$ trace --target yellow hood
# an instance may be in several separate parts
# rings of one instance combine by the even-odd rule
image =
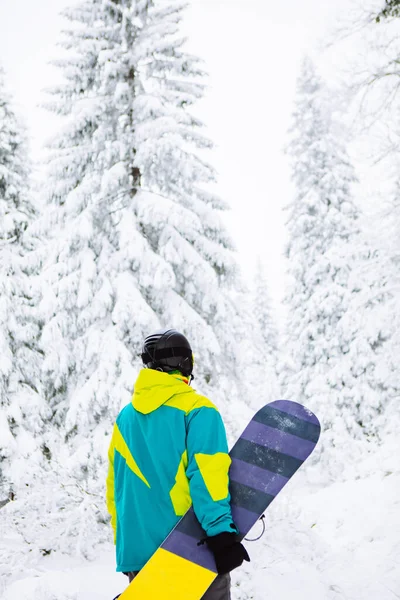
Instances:
[[[134,392],[132,402],[135,409],[144,414],[148,414],[154,411],[164,404],[175,395],[193,392],[193,390],[177,376],[151,369],[142,369],[139,374],[134,387]]]

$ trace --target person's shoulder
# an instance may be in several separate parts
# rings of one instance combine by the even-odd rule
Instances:
[[[198,393],[192,388],[188,388],[187,392],[178,394],[172,397],[166,404],[167,406],[175,408],[183,411],[187,415],[193,411],[198,409],[205,408],[210,408],[218,411],[217,407],[205,396]]]
[[[203,408],[210,408],[216,410],[218,413],[218,409],[216,406],[209,398],[194,391],[193,406],[192,410]]]

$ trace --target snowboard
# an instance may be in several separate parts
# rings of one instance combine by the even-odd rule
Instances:
[[[231,450],[230,455],[232,462],[229,474],[232,513],[234,521],[240,533],[238,537],[241,541],[294,474],[313,451],[320,434],[320,423],[311,411],[299,404],[288,400],[277,400],[263,407],[257,412]],[[213,555],[206,545],[198,545],[206,536],[191,508],[182,518],[121,596],[119,600],[200,600],[216,577],[217,573]]]

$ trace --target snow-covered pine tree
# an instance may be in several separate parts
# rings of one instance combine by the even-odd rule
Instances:
[[[259,331],[262,344],[266,350],[267,354],[271,357],[271,364],[275,367],[277,362],[278,344],[278,329],[273,314],[269,290],[264,268],[260,258],[258,258],[255,271],[253,291],[253,308],[254,314],[259,324]]]
[[[25,232],[29,223],[34,218],[34,207],[30,200],[29,183],[29,162],[25,132],[14,111],[11,96],[6,87],[5,74],[0,65],[0,358],[0,500],[9,487],[16,491],[22,473],[26,474],[28,470],[25,465],[26,457],[40,451],[40,443],[34,436],[41,431],[43,423],[42,407],[38,387],[39,362],[35,344],[39,331],[34,323],[32,288],[28,277],[31,273],[26,257],[31,247]]]
[[[400,0],[385,0],[385,5],[379,12],[376,17],[376,22],[380,23],[379,22],[383,19],[394,17],[400,17]]]
[[[252,312],[255,328],[252,337],[256,350],[257,361],[256,366],[258,373],[255,374],[256,381],[259,381],[264,392],[261,404],[279,397],[278,389],[277,370],[279,359],[278,330],[277,324],[273,313],[268,284],[262,262],[258,257],[255,273],[251,300]]]
[[[374,392],[375,402],[363,402],[360,408],[360,416],[368,431],[375,431],[379,440],[385,440],[386,435],[391,432],[396,435],[400,424],[400,414],[397,408],[400,395],[400,375],[397,363],[397,358],[400,348],[400,308],[399,303],[400,293],[400,246],[399,242],[400,222],[400,187],[398,177],[398,161],[395,157],[386,168],[387,175],[394,183],[392,190],[385,189],[381,197],[375,195],[375,211],[365,222],[363,260],[352,276],[358,291],[356,302],[352,303],[352,314],[344,319],[344,326],[360,331],[358,338],[358,347],[354,343],[350,348],[350,354],[356,364],[358,357],[363,355],[370,360],[363,359],[366,365],[364,377],[368,379],[369,386]],[[366,341],[373,350],[373,358],[364,352]]]
[[[113,420],[120,407],[130,400],[134,380],[141,365],[140,354],[144,336],[160,326],[174,326],[186,333],[194,346],[196,385],[223,406],[238,393],[239,375],[244,376],[235,332],[241,329],[240,312],[233,293],[238,270],[231,243],[220,217],[225,205],[206,187],[215,180],[214,170],[199,155],[212,144],[201,133],[202,125],[188,110],[203,95],[205,76],[198,60],[185,52],[178,32],[183,6],[170,3],[161,6],[149,0],[83,1],[64,13],[72,25],[63,33],[64,58],[57,62],[66,81],[51,91],[50,108],[64,117],[64,128],[51,143],[49,166],[49,202],[40,225],[46,258],[42,273],[45,289],[42,307],[45,323],[41,342],[45,354],[43,381],[55,428],[54,440],[66,440],[74,448],[73,475],[84,482],[96,481],[100,489],[103,479],[103,463]]]
[[[289,314],[285,347],[290,357],[291,367],[284,370],[283,377],[288,395],[315,408],[326,427],[332,431],[337,444],[340,432],[350,431],[354,434],[369,433],[374,427],[373,419],[382,409],[385,373],[376,367],[381,360],[382,349],[377,341],[380,335],[379,326],[374,327],[365,309],[372,294],[373,273],[365,280],[365,269],[370,253],[365,239],[360,230],[360,214],[353,200],[352,188],[356,178],[345,147],[345,135],[335,118],[328,92],[310,60],[306,59],[298,82],[297,103],[288,151],[292,164],[293,181],[296,191],[294,200],[289,207],[288,225],[290,238],[287,248],[288,267],[291,283],[286,299]]]
[[[400,395],[400,373],[397,358],[400,352],[400,201],[399,154],[396,154],[396,175],[394,193],[382,226],[380,239],[385,241],[384,251],[381,251],[385,259],[378,264],[383,282],[381,289],[385,289],[386,293],[385,303],[380,304],[380,311],[374,317],[376,323],[381,322],[386,334],[380,338],[388,340],[383,349],[385,354],[385,363],[382,369],[386,371],[388,384],[385,388],[389,390],[385,412],[381,425],[382,432],[388,431],[397,437],[400,424],[400,413],[398,406]]]

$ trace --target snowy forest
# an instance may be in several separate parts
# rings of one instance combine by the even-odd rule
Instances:
[[[308,407],[319,417],[323,431],[315,453],[266,512],[266,532],[259,541],[245,543],[252,560],[232,573],[233,600],[393,600],[400,597],[400,406],[400,176],[400,0],[375,0],[358,7],[333,26],[321,52],[301,57],[284,151],[293,193],[280,199],[286,229],[284,298],[274,299],[263,255],[254,252],[250,276],[244,271],[226,216],[231,210],[229,199],[219,193],[214,144],[196,108],[208,94],[208,64],[188,50],[182,25],[187,7],[173,0],[79,0],[63,11],[64,29],[59,32],[56,58],[48,57],[61,78],[43,91],[42,105],[60,124],[38,158],[29,147],[29,119],[19,111],[0,55],[0,599],[7,600],[110,600],[126,586],[125,577],[116,573],[112,532],[105,502],[107,452],[116,415],[131,400],[133,385],[142,366],[141,353],[144,336],[164,326],[181,330],[192,343],[195,359],[195,388],[214,401],[222,414],[231,446],[256,410],[275,399],[291,399]],[[267,207],[278,198],[262,198]],[[249,537],[260,534],[257,525]]]

